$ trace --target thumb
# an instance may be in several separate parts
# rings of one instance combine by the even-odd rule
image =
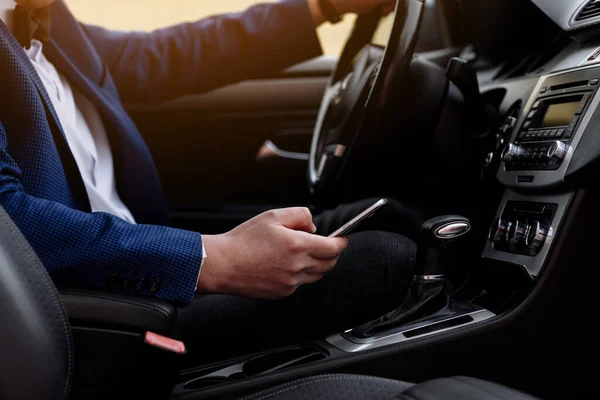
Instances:
[[[316,227],[312,221],[312,215],[309,209],[305,207],[297,207],[295,208],[289,208],[277,210],[275,212],[275,216],[280,225],[290,229],[303,231],[310,233],[316,233]]]

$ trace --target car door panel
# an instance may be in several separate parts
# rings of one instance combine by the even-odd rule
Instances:
[[[128,109],[145,138],[156,162],[175,225],[189,229],[200,229],[204,232],[217,232],[227,229],[265,209],[295,204],[305,204],[309,199],[306,187],[306,159],[318,110],[335,58],[323,57],[290,69],[276,76],[243,82],[204,94],[188,96],[157,105],[129,105]]]

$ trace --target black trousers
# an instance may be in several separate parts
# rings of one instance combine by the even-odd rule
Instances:
[[[412,276],[416,245],[409,237],[415,237],[420,227],[422,217],[417,213],[403,207],[392,200],[389,205],[358,228],[357,232],[350,235],[348,248],[342,255],[336,267],[317,283],[300,287],[294,295],[277,301],[263,301],[223,295],[199,295],[190,306],[180,310],[176,332],[176,336],[185,342],[188,348],[185,366],[195,366],[275,347],[323,338],[330,334],[342,331],[380,316],[397,307],[405,294]],[[313,218],[319,233],[325,235],[333,231],[375,202],[375,198],[343,206],[322,213]]]

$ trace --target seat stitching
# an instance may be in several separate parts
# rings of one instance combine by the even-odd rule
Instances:
[[[56,288],[50,284],[51,279],[46,270],[37,256],[33,251],[31,247],[22,234],[16,227],[11,219],[4,213],[0,213],[0,217],[4,223],[6,222],[7,227],[12,235],[10,239],[16,241],[18,245],[20,245],[23,251],[23,255],[27,257],[33,264],[35,269],[40,270],[41,274],[46,274],[47,278],[42,280],[55,305],[62,311],[61,320],[64,329],[68,336],[69,336],[69,325],[66,318],[67,314],[64,305],[57,294]],[[67,399],[70,391],[73,372],[72,369],[73,359],[71,338],[68,337],[67,342],[67,380],[63,394],[63,399]]]

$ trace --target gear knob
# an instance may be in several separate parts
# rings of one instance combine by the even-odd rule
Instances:
[[[417,255],[415,269],[415,276],[419,279],[442,279],[445,273],[444,262],[444,253],[448,245],[469,233],[472,225],[470,220],[461,216],[449,215],[434,218],[425,222],[422,226],[418,244]]]

